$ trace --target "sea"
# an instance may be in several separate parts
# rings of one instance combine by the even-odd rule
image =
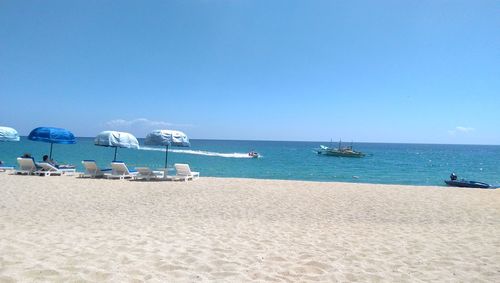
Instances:
[[[323,144],[329,146],[330,142],[260,141],[190,139],[191,147],[187,148],[170,147],[168,155],[168,168],[173,167],[173,163],[188,163],[193,171],[199,171],[203,176],[316,181],[351,182],[358,183],[420,185],[444,185],[444,181],[453,171],[459,177],[494,184],[500,184],[500,145],[459,145],[425,144],[371,143],[352,143],[354,149],[368,154],[363,158],[349,158],[318,155],[314,150]],[[54,144],[52,158],[60,164],[74,164],[79,171],[83,171],[81,160],[94,159],[100,167],[108,167],[114,156],[114,148],[95,146],[92,138],[77,138],[77,143],[72,145]],[[124,161],[130,167],[147,166],[153,168],[163,168],[165,160],[165,148],[159,147],[144,146],[144,140],[138,139],[141,145],[140,149],[119,148],[117,152],[117,160]],[[41,142],[31,141],[22,136],[20,142],[0,142],[0,159],[7,165],[16,165],[16,158],[25,153],[31,153],[37,161],[50,152],[50,144]],[[249,158],[248,151],[256,151],[262,156],[258,158]]]

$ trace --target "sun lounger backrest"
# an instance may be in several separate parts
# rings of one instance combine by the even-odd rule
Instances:
[[[174,164],[174,166],[176,170],[177,175],[185,176],[189,176],[191,175],[191,171],[189,165],[187,164]]]
[[[86,171],[86,173],[96,174],[99,170],[95,161],[93,160],[83,160],[82,163]]]
[[[18,163],[20,168],[20,170],[27,171],[36,171],[37,168],[36,167],[34,160],[31,158],[17,158]]]
[[[117,162],[113,162],[111,163],[112,171],[112,175],[130,175],[130,172],[125,164],[126,163]]]

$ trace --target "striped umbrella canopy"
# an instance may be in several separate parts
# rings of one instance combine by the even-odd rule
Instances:
[[[51,160],[53,144],[75,144],[76,142],[75,136],[69,130],[61,128],[49,127],[40,127],[33,129],[30,133],[28,137],[29,140],[51,143],[49,159],[50,158]]]
[[[18,133],[15,129],[8,127],[0,126],[0,141],[20,141],[20,138]]]
[[[189,139],[186,134],[180,131],[170,130],[154,130],[147,135],[145,141],[145,145],[160,146],[166,146],[165,155],[165,168],[167,168],[168,156],[168,147],[171,146],[185,147],[189,147],[190,145]]]
[[[117,148],[128,148],[139,149],[139,144],[137,138],[131,134],[126,132],[112,131],[103,131],[96,136],[94,140],[94,144],[98,146],[113,147],[115,148],[114,159],[112,160],[116,162]]]

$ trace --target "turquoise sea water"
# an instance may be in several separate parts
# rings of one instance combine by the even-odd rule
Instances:
[[[328,143],[314,142],[250,141],[208,140],[191,140],[191,148],[170,148],[169,153],[169,165],[176,163],[189,163],[193,171],[200,171],[202,176],[259,178],[274,179],[353,182],[391,184],[442,185],[452,171],[460,177],[486,182],[492,184],[500,184],[500,146],[472,145],[387,144],[381,143],[354,143],[354,148],[370,155],[364,158],[342,158],[317,155],[312,149]],[[114,148],[94,146],[92,138],[78,138],[76,145],[53,145],[53,158],[59,162],[77,165],[82,171],[81,160],[94,158],[101,167],[108,167],[114,153]],[[16,158],[25,152],[32,153],[36,160],[41,160],[43,155],[49,152],[50,144],[30,141],[23,137],[20,142],[0,142],[0,159],[7,164],[16,165]],[[122,160],[132,167],[137,166],[164,167],[164,148],[143,147],[139,150],[127,149],[118,149],[118,160]],[[263,157],[257,159],[247,158],[247,153],[251,150],[257,150]],[[138,139],[142,146],[144,140]]]

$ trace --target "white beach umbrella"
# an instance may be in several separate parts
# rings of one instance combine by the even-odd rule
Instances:
[[[8,127],[0,126],[0,141],[20,141],[20,138],[18,133],[15,129]]]
[[[186,134],[180,131],[170,130],[154,130],[147,135],[145,141],[145,145],[160,146],[166,146],[165,161],[165,168],[167,168],[168,154],[168,147],[171,146],[185,147],[189,147],[190,145],[189,139]]]
[[[130,148],[139,149],[139,144],[137,138],[130,133],[114,131],[103,131],[96,136],[94,140],[94,144],[98,146],[113,147],[115,148],[115,152],[113,161],[116,161],[117,148]]]

